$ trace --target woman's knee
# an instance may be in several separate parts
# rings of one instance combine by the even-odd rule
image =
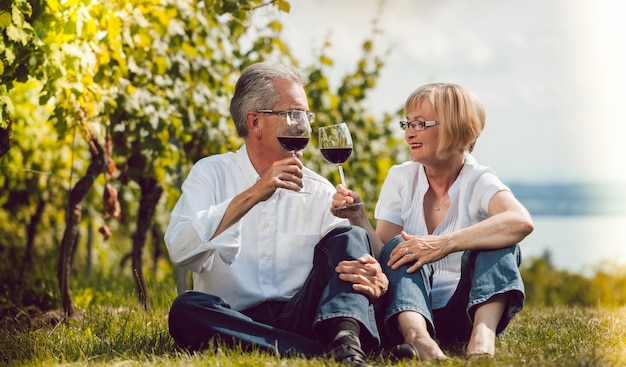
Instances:
[[[403,242],[403,239],[401,235],[397,235],[397,236],[393,238],[384,245],[379,256],[379,260],[381,264],[385,263],[385,265],[390,257],[391,250],[392,251],[396,248],[399,243]]]
[[[462,262],[464,266],[468,266],[471,268],[488,268],[494,266],[508,268],[518,268],[521,263],[521,252],[519,244],[514,245],[503,248],[491,250],[478,250],[466,251],[463,255]]]

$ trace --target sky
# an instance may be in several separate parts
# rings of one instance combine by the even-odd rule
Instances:
[[[331,40],[330,55],[335,62],[330,73],[337,83],[340,76],[353,71],[360,56],[363,41],[371,37],[374,19],[382,32],[374,38],[378,55],[390,51],[377,86],[363,105],[375,115],[401,109],[407,96],[419,86],[433,81],[459,84],[475,92],[485,105],[487,116],[486,126],[473,153],[480,163],[492,167],[505,183],[584,183],[593,182],[626,183],[626,70],[626,21],[626,3],[621,0],[532,0],[520,1],[498,0],[386,0],[381,8],[379,0],[291,0],[291,12],[279,15],[284,27],[284,37],[302,66],[311,65],[322,43]]]

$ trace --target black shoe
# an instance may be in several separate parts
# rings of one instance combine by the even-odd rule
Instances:
[[[331,349],[327,354],[336,361],[344,365],[355,367],[373,367],[365,361],[366,359],[364,352],[359,348],[355,346],[344,344],[338,346]]]
[[[393,362],[397,362],[401,360],[405,360],[420,359],[419,354],[417,350],[413,345],[408,343],[403,343],[387,349],[383,349],[381,354],[381,358],[389,360]]]

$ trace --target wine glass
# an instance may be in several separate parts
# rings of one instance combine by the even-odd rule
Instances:
[[[297,152],[305,148],[309,144],[311,128],[306,114],[302,111],[293,111],[294,112],[300,112],[299,116],[292,116],[288,113],[291,111],[284,111],[288,114],[284,118],[280,118],[277,127],[277,131],[276,133],[278,141],[282,148],[292,153],[295,158]],[[293,191],[294,193],[309,194],[308,192],[298,191]]]
[[[353,148],[353,143],[349,129],[346,123],[335,124],[335,125],[320,127],[318,131],[319,135],[320,152],[327,162],[337,165],[340,175],[342,185],[346,188],[344,172],[342,165],[351,155]],[[362,202],[354,203],[338,209],[341,209],[362,204]]]

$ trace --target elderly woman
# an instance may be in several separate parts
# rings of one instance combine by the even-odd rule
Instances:
[[[351,205],[362,201],[358,194],[338,184],[331,209],[335,215],[349,219],[351,223],[363,227],[373,234],[375,252],[390,282],[382,317],[389,345],[398,345],[393,349],[396,355],[407,356],[415,355],[423,360],[447,358],[441,348],[464,345],[463,352],[468,356],[494,356],[496,336],[504,330],[514,315],[522,309],[524,300],[524,286],[518,269],[521,259],[519,244],[533,229],[532,219],[526,209],[490,168],[479,165],[471,153],[486,121],[483,105],[474,94],[459,85],[438,83],[421,86],[409,96],[405,104],[406,121],[400,121],[409,148],[411,161],[391,167],[381,190],[375,213],[377,224],[374,232],[362,205]],[[354,261],[341,263],[338,269],[340,273],[358,265]]]

